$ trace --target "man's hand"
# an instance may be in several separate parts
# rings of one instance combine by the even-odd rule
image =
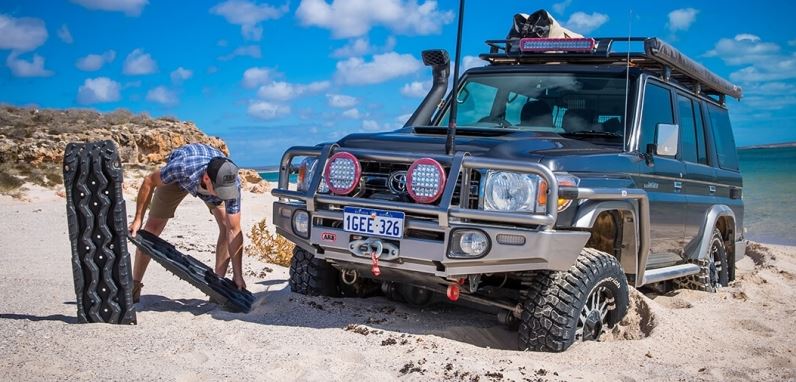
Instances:
[[[136,237],[136,235],[141,226],[142,223],[140,219],[134,219],[132,223],[130,224],[129,228],[129,232],[132,237]]]
[[[246,289],[246,285],[245,281],[242,276],[238,277],[233,277],[233,280],[235,284],[238,288],[240,290]]]

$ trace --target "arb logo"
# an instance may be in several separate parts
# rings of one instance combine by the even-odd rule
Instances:
[[[328,232],[325,232],[321,233],[321,240],[329,242],[333,242],[336,241],[336,234]]]

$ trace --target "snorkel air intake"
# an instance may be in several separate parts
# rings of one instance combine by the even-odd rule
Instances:
[[[409,127],[417,125],[428,125],[434,112],[437,108],[446,91],[450,72],[450,60],[447,51],[443,49],[436,49],[422,51],[422,57],[424,65],[432,67],[433,73],[433,83],[431,88],[426,96],[418,108],[404,125],[404,127]]]

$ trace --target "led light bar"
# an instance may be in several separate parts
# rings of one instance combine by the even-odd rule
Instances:
[[[579,52],[593,52],[596,44],[594,38],[524,38],[520,40],[520,50],[523,52],[537,52],[556,51]]]

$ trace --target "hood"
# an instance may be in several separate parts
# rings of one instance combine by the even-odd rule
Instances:
[[[580,140],[566,138],[554,133],[519,131],[502,131],[494,129],[458,129],[456,136],[456,151],[468,151],[471,155],[502,159],[521,159],[539,161],[546,158],[574,155],[594,155],[620,152],[621,148],[594,144]],[[445,128],[424,128],[420,129],[407,128],[391,132],[348,135],[337,143],[343,148],[353,148],[424,153],[445,155]]]

